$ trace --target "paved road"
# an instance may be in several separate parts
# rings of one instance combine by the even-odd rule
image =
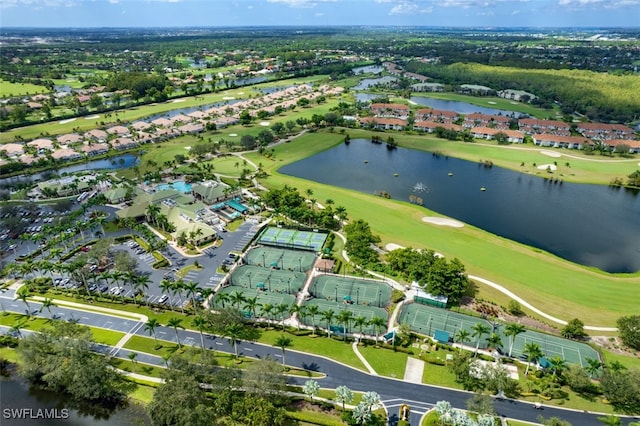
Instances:
[[[286,353],[286,361],[288,365],[326,373],[326,377],[318,380],[321,387],[332,388],[343,385],[357,391],[375,391],[379,393],[391,416],[396,415],[399,404],[406,402],[413,406],[411,424],[419,424],[419,417],[436,402],[442,400],[447,400],[455,407],[464,408],[472,393],[426,385],[407,383],[400,380],[371,375],[319,356],[306,354],[290,349]],[[546,407],[541,411],[535,410],[531,404],[510,400],[501,400],[495,399],[494,404],[497,412],[506,417],[535,422],[540,414],[546,417],[556,416],[567,420],[577,426],[601,426],[596,415],[550,407]],[[58,315],[62,318],[74,318],[83,324],[125,332],[131,332],[141,336],[150,337],[142,328],[140,322],[93,312],[74,312],[68,308],[56,307],[51,309],[53,315]],[[282,353],[280,348],[252,342],[238,342],[238,352],[246,356],[258,358],[271,357],[276,360],[282,360]],[[235,352],[227,339],[206,334],[205,342],[206,348],[231,353]],[[14,294],[11,290],[0,296],[6,310],[24,314],[26,307],[22,301],[13,301]],[[200,335],[197,331],[179,330],[178,334],[182,344],[200,346]],[[175,342],[175,332],[172,328],[160,327],[155,332],[159,339]],[[161,366],[165,363],[160,357],[140,353],[136,359],[140,362]],[[130,351],[124,349],[117,350],[109,347],[104,347],[100,350],[125,359]],[[290,377],[289,382],[293,384],[304,384],[305,378]],[[40,308],[40,303],[29,302],[29,306],[32,311]],[[42,316],[48,317],[49,313],[45,310]]]

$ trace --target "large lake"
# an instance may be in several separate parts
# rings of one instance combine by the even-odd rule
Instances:
[[[342,144],[303,160],[281,167],[279,172],[318,182],[368,193],[387,191],[393,199],[408,201],[410,195],[421,196],[425,207],[498,235],[548,251],[573,262],[596,267],[609,272],[634,272],[640,270],[640,196],[635,192],[598,185],[550,183],[542,178],[496,167],[486,168],[472,162],[446,157],[434,157],[431,153],[404,149],[388,150],[385,144],[376,145],[367,140],[355,139],[348,145]]]

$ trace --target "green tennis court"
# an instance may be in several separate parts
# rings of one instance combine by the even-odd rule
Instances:
[[[235,286],[231,286],[220,289],[218,293],[225,293],[230,294],[239,291],[242,293],[245,299],[251,299],[256,296],[258,304],[256,307],[256,312],[257,316],[269,319],[275,319],[273,318],[267,318],[267,314],[263,312],[262,308],[266,305],[276,306],[282,304],[290,306],[295,302],[295,296],[284,293],[266,292],[253,289],[243,288],[239,288]],[[241,309],[247,317],[254,315],[248,309],[245,302],[243,302],[235,308]],[[214,297],[213,307],[218,308],[223,308],[222,304],[218,302],[217,294],[215,299]],[[225,307],[235,306],[230,302],[226,302]],[[286,315],[289,316],[288,312]]]
[[[471,333],[473,332],[471,328],[480,322],[491,328],[491,324],[485,320],[445,310],[416,303],[408,303],[403,306],[398,318],[398,323],[406,323],[415,331],[424,335],[433,336],[435,330],[442,330],[448,332],[452,338],[458,330],[464,329]],[[487,344],[484,338],[489,336],[483,336],[480,344],[480,348],[485,348]],[[473,345],[477,342],[473,339]]]
[[[307,251],[297,251],[271,247],[261,246],[252,249],[246,253],[244,259],[250,265],[272,268],[279,268],[283,270],[305,272],[311,270],[316,260],[315,254]]]
[[[314,305],[318,306],[319,313],[313,316],[307,315],[300,319],[304,324],[310,326],[315,323],[316,327],[327,329],[327,321],[322,319],[323,317],[320,313],[324,311],[333,311],[335,315],[330,324],[334,332],[338,326],[341,333],[345,326],[338,319],[340,312],[346,310],[352,312],[352,318],[349,323],[348,333],[360,333],[360,327],[355,323],[355,318],[362,317],[366,319],[367,323],[362,326],[362,331],[364,334],[375,335],[376,331],[373,326],[369,325],[368,321],[375,317],[380,317],[388,321],[388,312],[384,309],[373,306],[351,305],[340,302],[329,301],[322,299],[311,299],[302,306],[308,307]],[[385,334],[386,330],[386,326],[378,331],[379,335]]]
[[[452,339],[459,329],[466,329],[471,335],[473,332],[472,327],[480,321],[492,329],[491,323],[482,319],[416,303],[410,303],[404,305],[398,317],[398,323],[407,323],[415,332],[431,336],[438,330],[447,331]],[[547,359],[557,356],[561,356],[566,362],[574,364],[587,365],[585,358],[599,359],[598,353],[592,348],[586,344],[534,331],[529,330],[515,337],[512,356],[527,359],[523,353],[526,343],[537,343]],[[501,347],[504,353],[509,349],[510,337],[504,334],[504,324],[500,323],[494,330],[501,337],[502,343]],[[480,348],[486,348],[489,335],[485,334],[481,337]],[[475,337],[470,337],[470,341],[465,343],[474,347],[477,341]]]
[[[267,227],[262,233],[258,239],[258,243],[263,244],[295,249],[309,250],[314,251],[320,251],[325,242],[328,235],[327,233],[316,232],[274,227]]]
[[[359,279],[334,275],[323,275],[315,277],[309,291],[312,296],[317,298],[335,302],[345,302],[350,304],[381,307],[385,307],[390,303],[392,291],[391,287],[385,283],[379,281]]]
[[[250,289],[258,289],[264,291],[270,292],[294,294],[301,290],[304,285],[307,275],[302,272],[295,272],[282,270],[278,270],[249,265],[244,265],[235,269],[230,278],[230,285]]]
[[[526,360],[526,356],[523,352],[527,343],[536,343],[541,349],[547,359],[550,359],[559,356],[563,358],[568,363],[580,365],[584,367],[588,365],[586,358],[596,359],[600,359],[597,351],[585,343],[577,342],[559,337],[534,331],[527,330],[527,331],[515,337],[512,355]],[[503,341],[508,348],[509,338],[503,335]]]

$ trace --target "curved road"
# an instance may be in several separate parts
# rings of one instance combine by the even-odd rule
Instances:
[[[456,408],[466,408],[466,401],[473,395],[468,392],[427,385],[408,383],[401,380],[371,375],[323,357],[290,350],[286,352],[287,365],[326,373],[326,378],[317,379],[321,387],[332,388],[343,385],[358,391],[375,391],[379,393],[392,419],[401,403],[407,402],[412,408],[412,424],[419,424],[420,417],[439,400],[447,400]],[[602,425],[596,414],[550,407],[546,407],[541,411],[535,410],[531,404],[519,401],[504,399],[494,399],[494,405],[499,415],[520,420],[535,422],[540,414],[546,417],[556,416],[569,421],[574,425],[587,426]],[[53,307],[50,314],[46,309],[42,316],[48,317],[52,315],[65,319],[73,318],[82,324],[114,330],[149,337],[143,328],[144,322],[96,312],[80,311],[62,307]],[[281,348],[252,342],[238,342],[238,352],[248,357],[263,358],[268,356],[281,361]],[[0,296],[5,310],[24,314],[26,307],[23,302],[14,300],[14,291],[10,290]],[[235,352],[227,339],[206,334],[205,345],[210,349],[231,353]],[[200,346],[200,336],[197,331],[179,330],[178,334],[182,344]],[[137,361],[163,367],[164,363],[161,357],[139,352]],[[158,327],[155,335],[160,339],[175,342],[175,333],[172,328]],[[96,349],[126,359],[130,350],[105,346]],[[289,382],[302,385],[306,378],[290,377]],[[39,309],[41,304],[30,300],[29,309],[33,312]]]

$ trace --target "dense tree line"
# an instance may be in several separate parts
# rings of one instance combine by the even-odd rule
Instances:
[[[134,72],[128,73],[117,73],[106,82],[107,90],[111,91],[126,90],[130,92],[132,98],[135,100],[149,96],[156,101],[166,100],[165,88],[173,86],[165,76]]]
[[[276,215],[282,214],[301,224],[333,230],[339,229],[340,225],[340,221],[346,217],[344,208],[339,206],[334,208],[331,202],[326,204],[323,209],[318,207],[315,199],[311,198],[307,201],[295,188],[286,185],[280,189],[273,189],[263,195],[262,200],[267,207],[273,210]],[[313,192],[308,190],[306,195],[313,196]]]
[[[433,78],[443,83],[455,86],[463,84],[476,84],[488,86],[495,90],[510,89],[519,89],[533,93],[539,98],[538,102],[550,105],[557,101],[565,113],[577,112],[586,115],[594,121],[614,121],[627,122],[636,119],[640,106],[640,99],[634,94],[640,92],[640,79],[632,75],[618,75],[574,70],[526,69],[507,67],[488,66],[475,63],[457,63],[445,66],[439,65],[428,65],[415,60],[406,64],[407,70],[420,73]]]

